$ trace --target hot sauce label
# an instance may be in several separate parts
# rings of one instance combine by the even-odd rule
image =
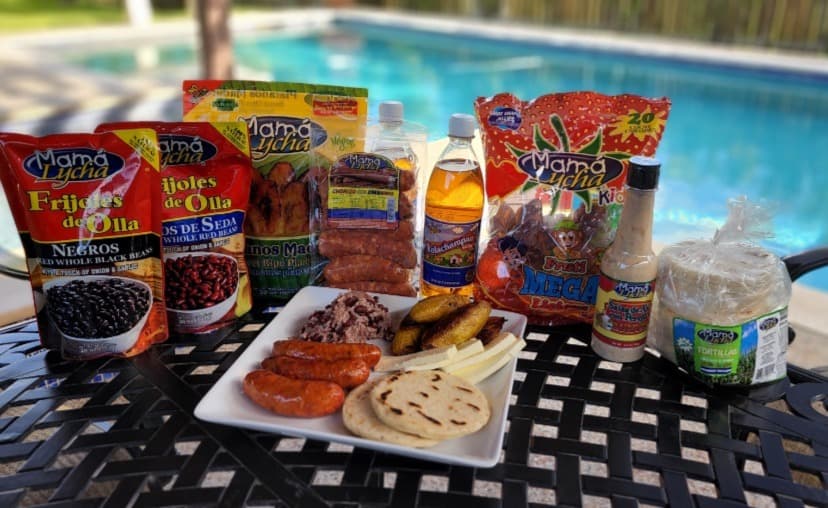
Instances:
[[[616,347],[631,348],[641,346],[646,340],[647,332],[652,304],[655,279],[647,282],[629,282],[616,280],[601,272],[599,286],[595,304],[596,312],[593,325],[593,335],[601,341]]]
[[[250,310],[252,305],[243,229],[252,175],[247,128],[243,122],[125,122],[98,126],[99,131],[138,125],[155,129],[158,133],[162,169],[160,188],[163,227],[162,232],[166,289],[166,302],[171,328],[180,333],[204,333],[223,327]]]
[[[66,358],[85,359],[108,355],[129,356],[139,353],[168,337],[161,263],[161,221],[159,197],[159,153],[157,136],[153,130],[137,128],[98,134],[72,134],[37,137],[15,134],[0,134],[0,175],[28,260],[41,340],[46,347],[59,350]]]

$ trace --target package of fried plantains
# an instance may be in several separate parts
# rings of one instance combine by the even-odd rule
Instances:
[[[337,138],[328,132],[347,133],[355,138],[364,135],[367,113],[367,89],[297,83],[237,81],[198,80],[183,82],[184,100],[183,107],[184,121],[242,121],[247,124],[254,172],[248,212],[245,223],[246,253],[255,305],[282,304],[300,289],[317,281],[322,267],[321,258],[317,255],[316,244],[319,225],[315,220],[317,199],[310,172],[310,150],[336,146]]]

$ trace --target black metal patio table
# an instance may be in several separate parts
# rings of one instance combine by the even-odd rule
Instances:
[[[510,507],[551,505],[616,506],[828,506],[828,379],[791,365],[787,380],[753,393],[709,388],[682,374],[667,361],[648,353],[641,362],[623,365],[601,360],[587,346],[587,327],[530,328],[526,335],[528,346],[519,359],[501,460],[493,469],[475,469],[417,460],[333,443],[250,431],[203,422],[192,416],[201,397],[243,351],[273,314],[252,313],[233,330],[202,337],[175,337],[134,358],[68,362],[40,347],[34,324],[4,330],[0,338],[0,506],[105,507],[148,506],[437,506]]]

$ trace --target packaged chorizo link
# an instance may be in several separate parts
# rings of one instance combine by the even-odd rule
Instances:
[[[153,128],[158,134],[161,162],[161,184],[158,190],[161,196],[163,258],[165,269],[165,293],[169,324],[172,330],[181,333],[204,333],[226,326],[250,310],[252,303],[248,271],[244,256],[244,239],[243,228],[252,174],[246,125],[241,122],[125,122],[100,125],[97,132],[133,127]]]
[[[66,359],[87,359],[108,355],[132,356],[167,338],[168,330],[164,302],[161,257],[161,224],[158,188],[160,184],[158,143],[155,131],[147,129],[131,129],[98,134],[60,134],[40,138],[19,134],[0,134],[0,176],[26,252],[34,298],[41,341],[48,348],[61,351]]]
[[[321,262],[316,252],[317,223],[311,219],[319,212],[315,209],[316,200],[309,174],[311,149],[333,150],[339,139],[326,133],[334,130],[358,137],[364,135],[367,112],[367,89],[293,83],[234,81],[184,81],[184,121],[244,121],[248,127],[254,169],[249,208],[245,224],[246,252],[255,303],[262,304],[283,302],[293,296],[299,289],[316,281],[321,269]]]
[[[481,128],[486,160],[486,190],[489,207],[489,239],[478,261],[474,296],[491,301],[496,307],[525,314],[533,324],[552,325],[592,321],[598,284],[601,255],[613,240],[623,201],[623,190],[629,157],[636,155],[653,156],[664,131],[670,107],[669,98],[648,99],[633,95],[608,96],[592,92],[572,92],[546,95],[524,102],[508,92],[476,100],[475,107]]]
[[[415,241],[416,191],[416,167],[412,167],[407,158],[390,159],[393,152],[380,150],[366,151],[366,139],[341,136],[340,151],[326,154],[313,151],[314,175],[318,181],[321,231],[318,243],[319,253],[328,260],[323,270],[324,283],[328,286],[356,290],[416,297],[415,272],[418,260]]]

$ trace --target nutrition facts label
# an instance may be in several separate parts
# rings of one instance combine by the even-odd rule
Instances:
[[[758,340],[756,359],[756,369],[752,381],[757,384],[774,380],[784,376],[786,372],[785,353],[787,348],[788,331],[787,308],[756,320]]]

